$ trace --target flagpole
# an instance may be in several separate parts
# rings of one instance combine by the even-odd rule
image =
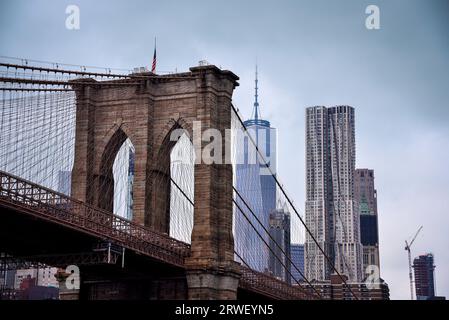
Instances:
[[[154,39],[154,52],[151,71],[153,73],[155,73],[156,69],[157,60],[156,55],[156,36]]]

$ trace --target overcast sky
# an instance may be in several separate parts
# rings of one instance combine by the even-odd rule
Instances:
[[[240,86],[235,90],[234,102],[247,118],[252,113],[254,66],[257,58],[260,75],[260,100],[262,115],[278,128],[278,172],[299,207],[304,209],[304,111],[307,106],[349,104],[356,109],[357,167],[374,169],[378,194],[381,265],[381,275],[390,284],[391,298],[409,298],[407,259],[403,241],[410,237],[421,224],[424,228],[412,250],[414,256],[427,252],[435,253],[437,294],[449,296],[449,165],[449,1],[390,0],[300,1],[53,1],[0,1],[0,55],[87,65],[127,68],[151,64],[154,36],[158,38],[158,71],[184,71],[204,59],[240,75]],[[381,30],[365,29],[365,7],[373,3],[380,7]],[[65,9],[71,3],[80,7],[80,30],[67,30]]]

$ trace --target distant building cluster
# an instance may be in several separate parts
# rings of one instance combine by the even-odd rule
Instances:
[[[306,199],[305,212],[306,224],[312,233],[306,235],[304,254],[305,276],[310,281],[331,292],[336,288],[335,277],[341,279],[339,275],[344,275],[348,285],[363,296],[366,289],[366,280],[376,283],[380,288],[374,296],[367,298],[388,298],[388,286],[380,277],[380,270],[377,204],[377,193],[374,186],[374,171],[370,169],[356,169],[355,118],[355,109],[350,106],[339,106],[331,107],[318,106],[306,108]],[[368,290],[371,295],[375,292]]]
[[[311,231],[306,237],[304,252],[305,277],[317,285],[325,296],[335,299],[345,299],[349,289],[361,299],[388,299],[389,295],[388,285],[382,280],[380,271],[379,236],[377,197],[374,180],[374,169],[356,169],[355,120],[354,107],[342,106],[329,107],[318,106],[306,108],[306,224]],[[418,300],[444,299],[435,295],[434,261],[432,253],[416,257],[413,265],[415,276],[416,296]],[[345,285],[339,274],[344,276]],[[370,284],[377,284],[374,288]]]
[[[343,275],[341,279],[337,274],[333,274],[328,281],[313,284],[315,289],[320,293],[323,299],[338,300],[353,300],[354,296],[359,300],[389,300],[390,298],[389,287],[382,279],[377,287],[370,287],[366,282],[350,282],[347,277]],[[309,287],[309,292],[313,293],[314,291]]]
[[[345,289],[341,287],[343,282],[336,281],[334,266],[346,282],[360,297],[370,299],[389,299],[388,285],[380,278],[380,271],[377,211],[377,195],[374,185],[374,171],[369,169],[356,169],[355,122],[354,108],[349,106],[338,106],[329,108],[319,107],[306,108],[306,199],[305,222],[312,234],[306,234],[304,243],[292,243],[290,212],[279,201],[276,182],[272,175],[266,175],[262,173],[265,163],[250,161],[249,141],[237,141],[243,145],[242,161],[237,161],[236,169],[236,186],[244,200],[237,198],[238,207],[245,207],[244,199],[250,201],[257,219],[270,231],[268,235],[259,230],[264,242],[268,243],[268,252],[261,252],[267,249],[260,243],[260,235],[253,231],[242,227],[241,216],[235,214],[235,224],[241,226],[235,232],[235,245],[242,258],[253,269],[270,274],[294,285],[303,285],[306,280],[320,287],[327,296],[338,299],[345,298]],[[272,173],[276,174],[276,140],[272,139],[276,132],[270,125],[269,121],[261,119],[258,100],[257,71],[256,73],[256,90],[253,117],[244,123],[249,133],[253,137],[262,153],[269,156]],[[368,290],[364,280],[377,270],[376,291]]]
[[[12,270],[3,268],[0,274],[0,300],[53,300],[59,298],[59,284],[55,276],[58,268],[46,267],[44,268],[32,268]]]

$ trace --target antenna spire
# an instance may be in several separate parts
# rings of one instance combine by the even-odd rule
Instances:
[[[256,63],[255,78],[255,92],[254,113],[255,117],[254,117],[256,121],[259,119],[259,111],[258,94],[258,67]]]

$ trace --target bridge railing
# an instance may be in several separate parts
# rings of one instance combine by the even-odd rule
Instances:
[[[299,286],[293,286],[272,276],[256,271],[244,266],[241,266],[242,275],[240,281],[240,287],[258,292],[263,295],[270,296],[275,299],[294,300],[307,300],[318,299],[318,297],[309,289]]]
[[[172,264],[182,267],[184,263],[184,258],[190,254],[190,245],[145,227],[101,209],[92,206],[67,196],[5,172],[0,171],[0,203],[7,204],[13,208],[20,208],[27,212],[53,222],[65,224],[69,227],[106,239],[116,242],[123,246]]]

